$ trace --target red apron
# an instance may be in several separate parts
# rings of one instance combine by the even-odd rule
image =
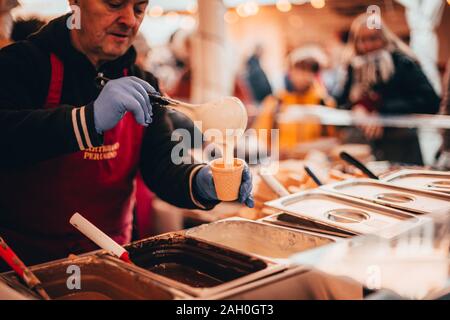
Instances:
[[[137,124],[132,114],[128,113],[116,127],[104,134],[104,146],[74,153],[17,170],[11,170],[2,175],[0,183],[0,234],[27,264],[33,264],[64,257],[71,253],[80,253],[98,248],[69,224],[70,217],[77,211],[119,243],[124,244],[131,240],[132,225],[137,173],[144,128]],[[54,108],[60,105],[64,74],[64,65],[56,55],[51,54],[52,74],[46,108]]]

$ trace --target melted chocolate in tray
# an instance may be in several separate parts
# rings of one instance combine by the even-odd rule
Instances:
[[[32,268],[32,270],[41,281],[43,287],[52,299],[59,300],[167,300],[171,300],[175,298],[173,294],[147,277],[143,277],[123,268],[115,262],[93,256],[78,259],[52,263],[44,266]],[[76,266],[80,268],[80,289],[69,289],[67,285],[68,278],[72,275],[67,273],[69,266]],[[8,279],[12,283],[19,285],[20,282],[12,272]]]
[[[265,262],[259,259],[235,252],[187,237],[181,236],[172,236],[146,240],[127,247],[132,261],[137,265],[149,271],[195,288],[210,288],[239,278],[256,272],[265,269],[267,266]]]

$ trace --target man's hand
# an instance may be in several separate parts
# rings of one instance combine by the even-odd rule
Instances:
[[[213,178],[212,172],[210,166],[205,166],[198,172],[195,178],[193,185],[197,195],[198,195],[202,198],[197,200],[213,201],[217,201],[218,199],[214,183]],[[252,177],[251,173],[247,164],[246,164],[243,171],[241,184],[239,192],[239,197],[238,201],[246,205],[247,207],[252,208],[254,207],[254,201],[252,191],[253,186],[252,183]]]
[[[140,125],[147,126],[152,122],[152,106],[149,97],[149,93],[153,93],[157,91],[148,83],[136,77],[126,77],[109,81],[105,86],[97,99],[94,103],[94,116],[96,131],[100,134],[115,127],[127,112],[132,112],[136,120]]]

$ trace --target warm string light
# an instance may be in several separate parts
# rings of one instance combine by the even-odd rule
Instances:
[[[247,17],[257,15],[259,11],[259,4],[254,0],[250,0],[252,1],[247,1],[238,5],[236,9],[237,14],[241,17]]]
[[[229,10],[224,15],[224,19],[226,23],[231,24],[237,23],[240,17],[244,18],[256,15],[259,13],[260,7],[256,0],[250,0],[238,5],[235,10]],[[276,5],[277,9],[282,12],[288,12],[292,10],[292,3],[299,4],[310,2],[311,6],[317,9],[320,9],[326,6],[325,0],[277,0]],[[162,17],[164,14],[164,9],[158,5],[149,7],[148,16],[155,18]],[[188,3],[185,10],[191,14],[195,14],[198,10],[197,2],[191,0]],[[165,14],[165,17],[172,19],[179,19],[179,13],[172,11]],[[291,19],[290,24],[296,27],[300,27],[303,21]],[[193,19],[186,19],[183,24],[186,28],[190,28],[193,24]],[[446,2],[450,4],[450,0]]]
[[[282,12],[288,12],[292,9],[292,5],[290,1],[288,0],[278,0],[276,4],[277,9]]]
[[[259,12],[259,3],[258,5],[257,1],[247,1],[245,5],[246,9],[250,16],[255,15],[257,15]]]
[[[313,7],[317,9],[320,9],[325,7],[325,0],[312,0],[310,1],[312,6]],[[447,0],[449,1],[450,1],[450,0]]]

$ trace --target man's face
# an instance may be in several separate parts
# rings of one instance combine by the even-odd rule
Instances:
[[[137,34],[144,17],[148,4],[149,0],[70,0],[70,5],[79,5],[81,14],[81,29],[76,31],[78,40],[85,54],[96,55],[99,60],[113,60],[125,54],[132,44]]]

